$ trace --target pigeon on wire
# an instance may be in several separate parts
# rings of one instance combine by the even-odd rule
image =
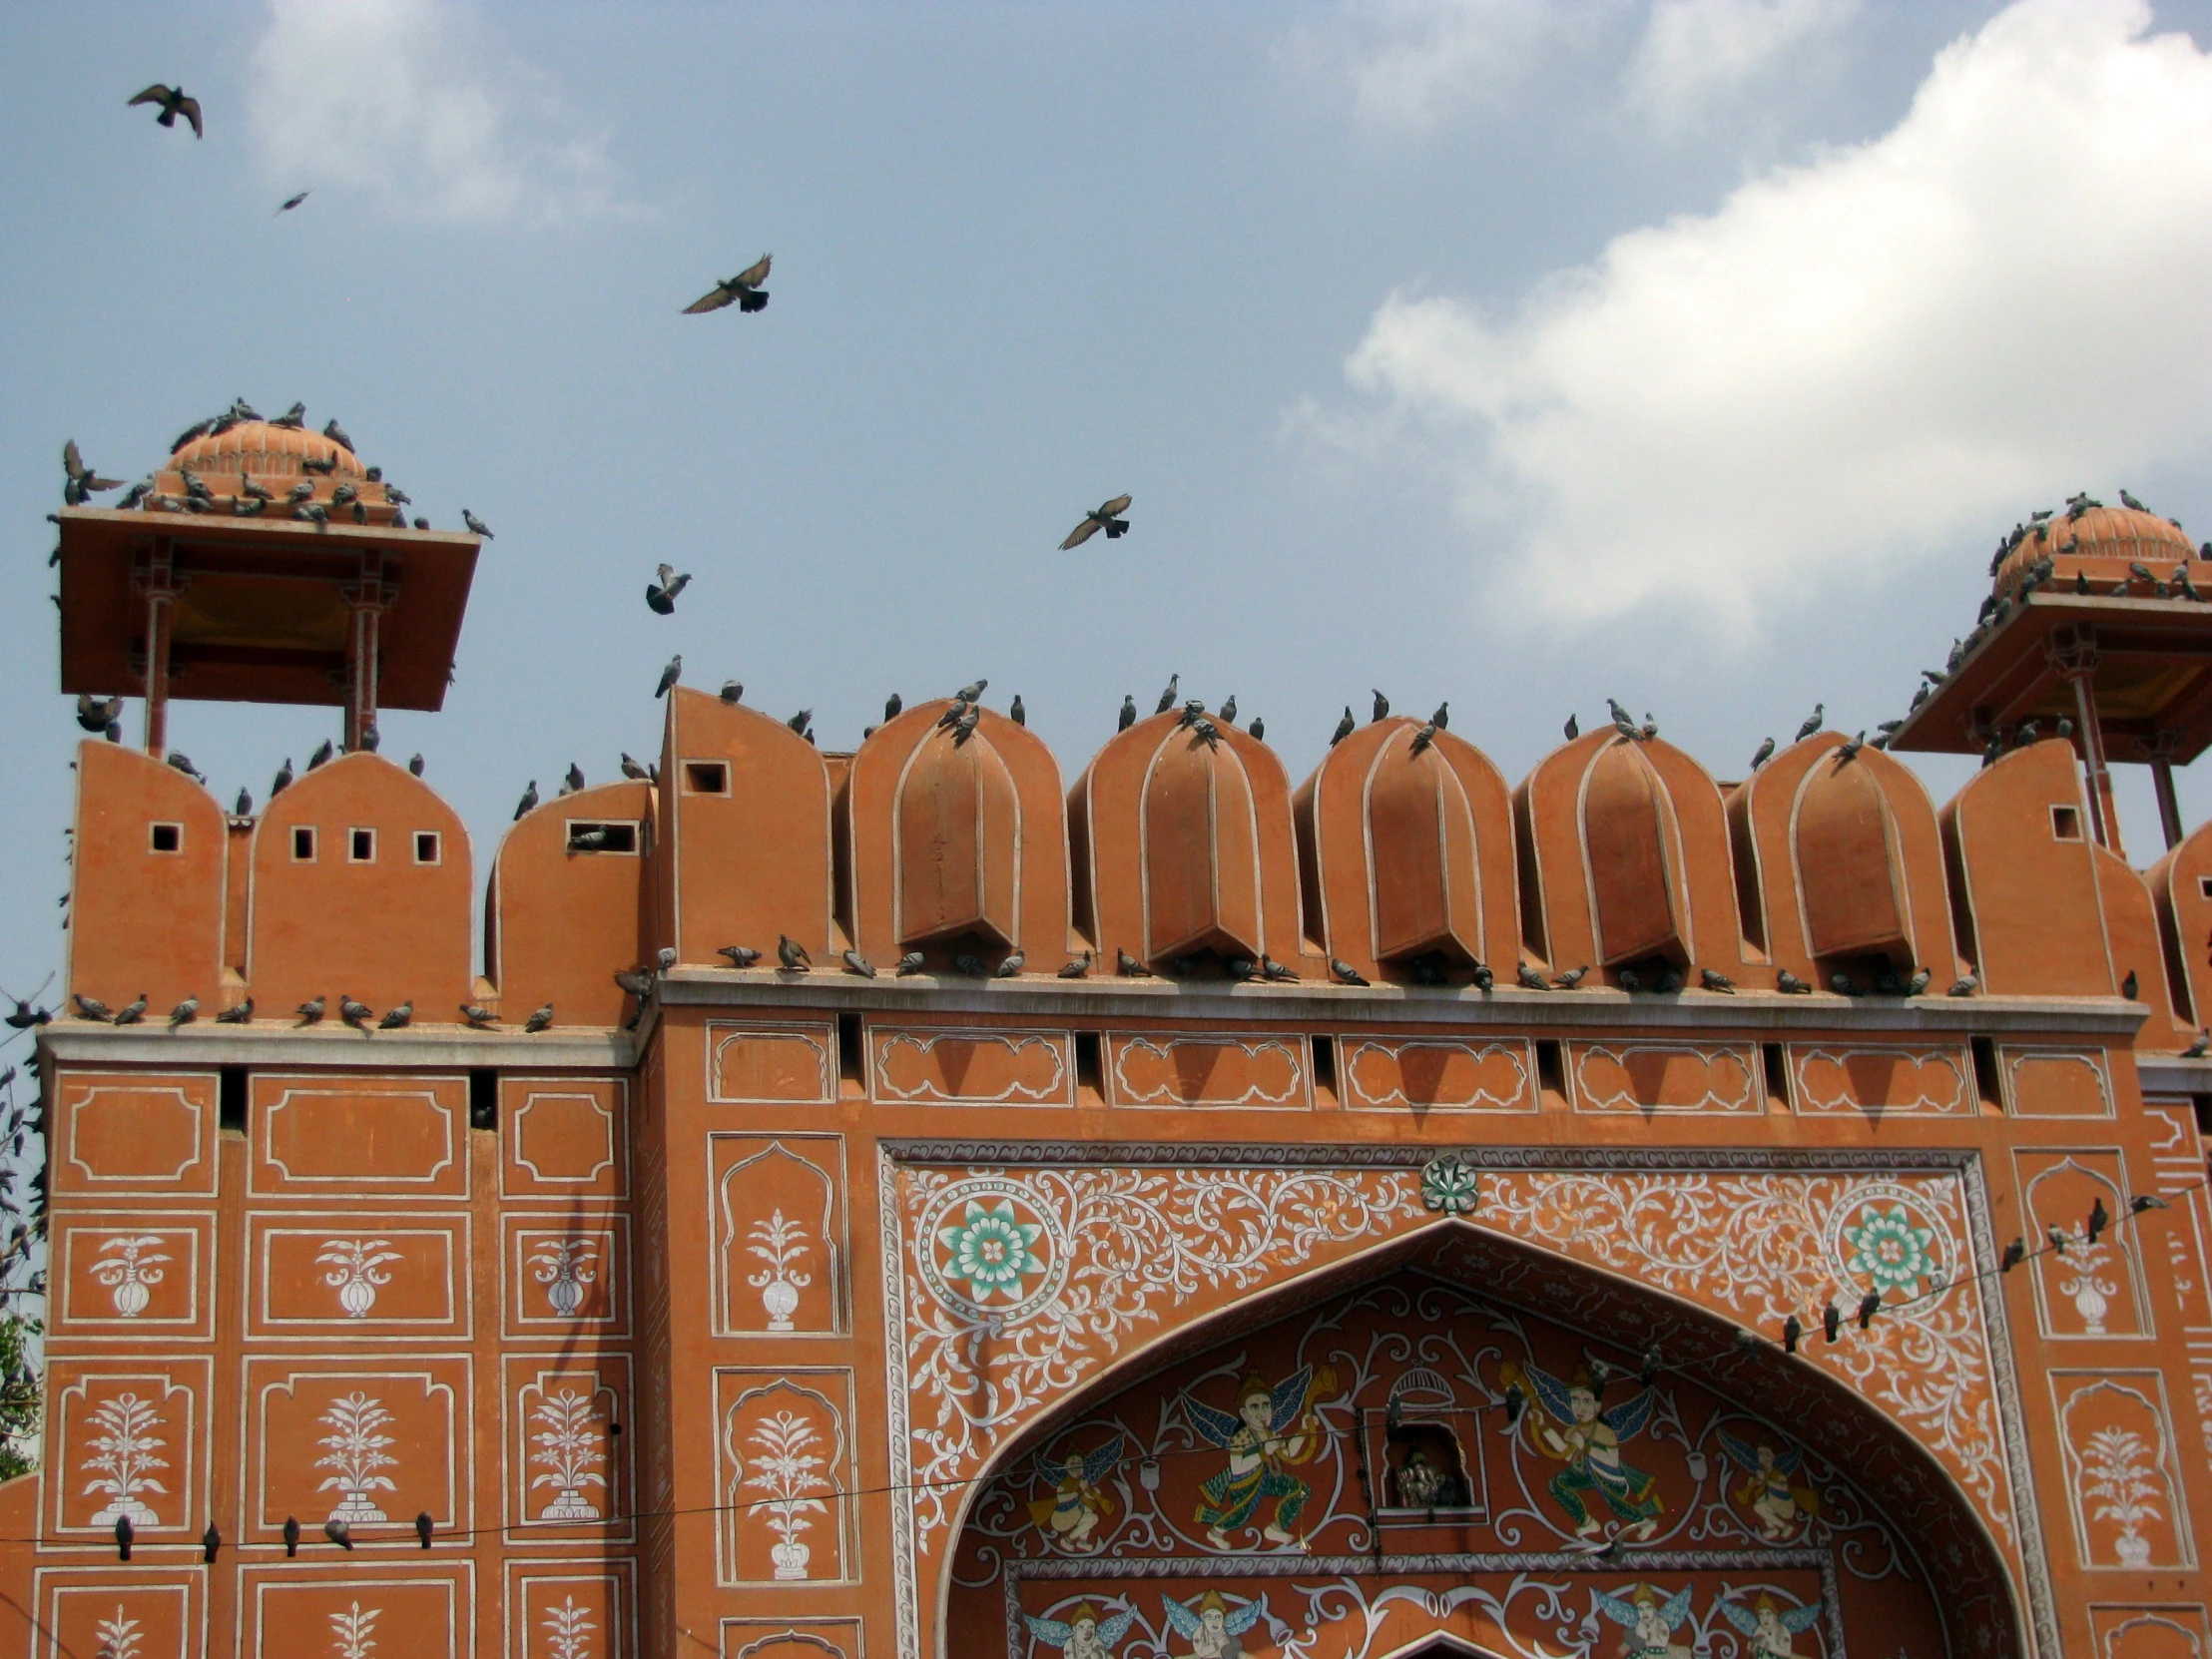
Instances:
[[[744,313],[758,312],[767,306],[770,296],[761,286],[769,277],[773,256],[765,253],[758,262],[740,274],[717,284],[707,293],[684,309],[683,314],[700,314],[720,309],[736,302]]]
[[[203,110],[199,102],[186,94],[181,86],[173,87],[155,83],[127,101],[127,108],[150,104],[159,106],[157,125],[173,129],[179,116],[183,114],[198,138],[204,138]]]
[[[1102,529],[1109,539],[1117,539],[1126,534],[1131,526],[1123,516],[1132,503],[1132,496],[1125,493],[1109,499],[1085,515],[1059,546],[1062,551],[1074,549]]]
[[[657,582],[648,584],[645,594],[646,602],[651,610],[660,615],[673,615],[677,597],[693,578],[689,573],[678,574],[671,565],[664,563],[657,566]]]
[[[65,442],[62,458],[65,474],[64,503],[72,507],[86,505],[91,495],[122,487],[124,480],[113,480],[102,477],[84,463],[76,441],[71,439]]]

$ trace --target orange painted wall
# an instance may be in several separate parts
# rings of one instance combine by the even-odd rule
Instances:
[[[120,1009],[144,993],[157,1019],[188,996],[197,996],[214,1013],[220,993],[227,861],[225,814],[206,790],[172,767],[119,745],[90,741],[78,745],[79,786],[69,912],[69,988]],[[155,850],[155,826],[175,827],[176,851]]]

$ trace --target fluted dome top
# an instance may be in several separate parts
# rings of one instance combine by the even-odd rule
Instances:
[[[2049,558],[2055,579],[2070,582],[2078,572],[2093,582],[2124,580],[2130,564],[2144,564],[2161,582],[2169,579],[2174,566],[2192,560],[2196,551],[2187,534],[2173,521],[2143,509],[2087,504],[2077,511],[2071,508],[2025,526],[1997,566],[1993,587],[1998,595],[2014,592],[2032,568]]]
[[[279,426],[268,421],[243,421],[217,433],[191,439],[176,450],[167,464],[170,470],[190,469],[197,473],[251,474],[257,476],[301,474],[301,460],[334,461],[336,474],[361,477],[365,470],[353,451],[331,438],[302,427]]]

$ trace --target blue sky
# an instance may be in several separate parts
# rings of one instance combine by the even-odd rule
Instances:
[[[1513,779],[1615,694],[1727,779],[1820,700],[1847,730],[1890,717],[1972,617],[1993,540],[2031,508],[2124,485],[2206,536],[2212,526],[2212,6],[2045,0],[2015,6],[1733,0],[1542,7],[1468,0],[1343,5],[520,6],[283,2],[15,9],[0,75],[14,136],[0,171],[0,502],[16,551],[0,563],[1,985],[23,992],[57,963],[75,725],[57,686],[49,549],[64,437],[112,476],[142,476],[179,430],[235,397],[338,419],[441,528],[468,506],[493,526],[446,710],[385,718],[386,752],[414,753],[471,826],[479,885],[521,788],[659,749],[658,670],[679,649],[694,685],[736,676],[774,714],[811,706],[826,747],[850,748],[891,689],[917,700],[987,674],[994,702],[1017,691],[1072,782],[1130,692],[1148,709],[1170,671],[1212,703],[1234,693],[1302,778],[1347,701],[1364,714],[1371,686],[1423,713],[1439,699]],[[226,801],[337,731],[337,711],[178,704],[171,730]],[[681,317],[680,307],[766,250],[777,256],[767,312]],[[204,143],[123,105],[147,81],[180,81],[207,106]],[[1136,496],[1130,537],[1053,551],[1081,510],[1122,489]],[[2159,848],[2146,781],[2123,771],[2129,851],[2146,863]],[[639,594],[660,559],[696,574],[673,619],[652,616]],[[2184,776],[2185,817],[2212,813],[2212,787]],[[1939,800],[1965,767],[1919,763]]]

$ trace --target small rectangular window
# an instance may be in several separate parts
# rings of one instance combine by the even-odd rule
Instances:
[[[1783,1044],[1770,1042],[1761,1045],[1766,1091],[1771,1106],[1777,1109],[1786,1109],[1790,1103],[1789,1081],[1786,1052]]]
[[[686,762],[684,766],[684,776],[687,793],[702,795],[726,795],[728,791],[728,770],[726,764],[715,762]]]
[[[1562,1044],[1557,1039],[1539,1039],[1535,1045],[1539,1088],[1543,1093],[1558,1097],[1563,1103],[1567,1094],[1566,1071]]]
[[[841,1095],[846,1098],[860,1097],[866,1094],[865,1043],[863,1023],[860,1014],[847,1012],[837,1015],[837,1043]]]
[[[2198,882],[2201,897],[2212,900],[2212,876],[2200,876]]]
[[[434,865],[440,862],[441,852],[440,836],[438,831],[416,831],[413,836],[414,859],[417,864]]]
[[[483,1131],[496,1131],[498,1127],[499,1073],[495,1068],[474,1068],[468,1072],[468,1091],[470,1128]]]
[[[353,828],[349,832],[348,860],[356,863],[373,862],[375,858],[375,832],[373,829]]]
[[[1991,1112],[2002,1111],[2002,1085],[1998,1057],[1994,1039],[1977,1035],[1969,1040],[1977,1093],[1984,1109]]]
[[[1103,1100],[1103,1045],[1101,1032],[1093,1030],[1080,1030],[1075,1033],[1074,1054],[1078,1094],[1096,1100]]]
[[[1315,1084],[1318,1092],[1327,1100],[1336,1100],[1338,1088],[1335,1039],[1330,1035],[1316,1034],[1311,1038]]]
[[[634,822],[569,821],[567,827],[567,845],[570,852],[618,853],[636,855],[639,843],[638,825]]]
[[[244,1135],[248,1122],[249,1075],[245,1066],[224,1066],[219,1069],[219,1131]]]
[[[2078,810],[2069,806],[2052,806],[2051,811],[2052,833],[2057,840],[2077,840],[2082,839]]]
[[[313,861],[316,856],[316,830],[311,827],[295,827],[291,832],[291,854],[294,861]]]
[[[183,828],[180,824],[168,823],[155,823],[150,826],[150,849],[158,853],[176,853],[181,851]]]

